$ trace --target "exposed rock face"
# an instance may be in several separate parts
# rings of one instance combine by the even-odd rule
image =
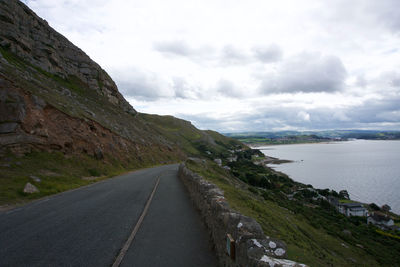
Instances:
[[[82,81],[87,84],[90,89],[94,90],[107,97],[108,101],[114,105],[120,106],[125,112],[136,114],[136,112],[118,91],[116,84],[102,68],[88,57],[83,51],[74,45],[63,36],[50,27],[47,22],[39,17],[25,5],[17,0],[0,0],[0,45],[6,48],[31,64],[38,67],[47,72],[65,78],[73,76],[78,78]]]
[[[102,160],[105,153],[117,159],[122,159],[127,158],[140,160],[140,154],[146,154],[146,151],[155,149],[161,153],[172,153],[168,147],[161,144],[152,144],[151,146],[140,143],[136,143],[121,136],[104,127],[97,122],[85,119],[72,117],[48,104],[41,98],[26,92],[9,81],[0,75],[0,124],[0,147],[9,149],[13,152],[19,154],[24,154],[33,150],[58,151],[65,153],[65,154],[82,153],[93,156],[97,159]]]
[[[182,158],[183,153],[159,134],[155,133],[122,96],[113,81],[104,70],[81,50],[49,26],[46,21],[40,18],[19,0],[0,0],[0,153],[9,150],[18,154],[23,154],[34,150],[59,151],[65,154],[82,153],[92,156],[99,160],[106,160],[108,155],[115,159],[143,162],[163,162],[169,158]]]

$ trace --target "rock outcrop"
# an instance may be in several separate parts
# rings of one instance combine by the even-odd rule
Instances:
[[[106,154],[116,159],[122,160],[128,158],[139,161],[144,160],[146,154],[149,154],[150,150],[155,150],[164,154],[171,154],[173,153],[169,147],[158,143],[154,143],[147,145],[140,142],[136,143],[113,132],[95,121],[70,116],[48,104],[41,98],[26,92],[21,88],[16,87],[13,82],[3,77],[0,81],[0,147],[8,149],[17,154],[22,154],[30,152],[33,150],[50,151],[59,151],[65,154],[85,154],[90,155],[101,161]]]
[[[0,1],[0,45],[31,64],[47,72],[66,79],[70,77],[76,77],[88,85],[89,88],[98,92],[106,97],[111,104],[118,106],[126,112],[136,114],[136,112],[128,102],[123,97],[119,92],[115,83],[103,69],[81,50],[49,26],[47,22],[39,17],[25,5],[19,1],[15,0]]]
[[[59,151],[65,154],[82,153],[92,156],[99,160],[103,160],[108,156],[116,159],[143,162],[163,162],[169,158],[182,158],[183,154],[176,146],[154,131],[138,114],[119,92],[115,83],[104,70],[81,50],[49,26],[47,22],[39,17],[25,5],[17,0],[0,1],[0,153],[9,150],[18,154],[23,154],[34,150]]]
[[[81,50],[49,26],[47,22],[39,17],[25,5],[17,0],[0,0],[0,155],[7,150],[22,154],[36,149],[48,151],[59,151],[65,154],[82,153],[92,156],[99,160],[105,160],[109,157],[120,160],[138,161],[138,166],[143,166],[142,162],[159,163],[183,159],[186,153],[200,154],[198,148],[206,147],[208,151],[219,146],[216,150],[225,148],[215,142],[213,136],[218,134],[198,130],[189,122],[169,116],[161,116],[137,113],[119,92],[114,82],[104,70]],[[231,140],[225,143],[236,143]],[[225,137],[217,136],[221,140]]]

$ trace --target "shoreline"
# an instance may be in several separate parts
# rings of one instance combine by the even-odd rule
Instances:
[[[244,143],[244,144],[253,149],[258,149],[261,147],[279,146],[296,145],[302,145],[311,144],[309,145],[318,144],[332,144],[348,142],[361,141],[396,141],[400,142],[400,139],[349,139],[345,140],[334,140],[330,141],[312,142],[290,143],[275,144],[261,143]]]
[[[348,142],[347,140],[345,141],[330,141],[318,142],[314,142],[306,143],[308,142],[302,143],[295,143],[277,144],[261,144],[253,143],[245,144],[248,146],[253,149],[259,149],[263,147],[277,146],[281,146],[298,145],[306,145],[311,144],[309,145],[320,144],[331,144],[344,142]]]
[[[282,159],[266,155],[264,152],[262,152],[265,156],[265,158],[260,160],[256,160],[255,164],[261,164],[266,168],[276,173],[285,175],[286,176],[296,182],[299,183],[306,185],[304,182],[299,181],[293,177],[292,177],[288,174],[281,171],[276,170],[276,166],[270,166],[270,164],[277,165],[288,163],[301,162],[299,161]],[[349,199],[353,202],[361,203],[362,204],[366,206],[368,206],[373,203],[376,204],[375,202],[367,203],[366,203],[362,200],[358,198],[356,199]],[[389,212],[393,214],[396,216],[400,216],[400,212],[397,212],[392,210]],[[326,144],[337,143],[335,142],[328,142],[324,143],[320,142],[322,143],[305,143],[308,144]],[[287,145],[301,145],[299,144],[282,144],[278,145],[274,145],[274,146]],[[260,149],[260,145],[259,147],[249,147],[252,149]],[[321,189],[323,188],[318,188],[311,184],[315,189]],[[331,188],[327,189],[333,190],[335,190]],[[354,140],[348,140],[351,141],[356,141]],[[266,146],[270,146],[272,145],[268,145]]]
[[[277,164],[291,163],[295,161],[289,160],[281,159],[265,155],[265,157],[264,159],[260,159],[255,161],[255,164],[260,165],[258,164],[263,164],[265,167],[272,168],[266,165],[270,164],[274,164],[279,165]]]

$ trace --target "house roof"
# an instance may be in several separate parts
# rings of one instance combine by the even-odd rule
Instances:
[[[384,214],[378,213],[374,212],[376,213],[371,214],[370,216],[373,220],[383,222],[387,222],[391,220],[391,217],[388,216]]]
[[[361,208],[364,208],[362,204],[358,203],[341,203],[338,205],[350,208],[359,208],[357,207]]]

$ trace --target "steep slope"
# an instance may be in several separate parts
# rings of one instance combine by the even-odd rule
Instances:
[[[0,176],[0,191],[20,190],[29,179],[18,170],[35,173],[31,168],[11,165],[4,159],[13,155],[28,156],[34,152],[60,153],[66,157],[85,157],[84,162],[92,162],[91,166],[82,166],[81,168],[92,169],[96,167],[99,171],[87,172],[86,176],[95,173],[110,175],[100,164],[93,163],[92,159],[113,167],[113,173],[140,167],[181,160],[190,155],[205,155],[216,157],[228,148],[233,148],[242,144],[214,133],[198,130],[189,122],[169,116],[160,116],[137,113],[123,97],[112,79],[100,66],[89,58],[85,53],[48,25],[46,21],[40,18],[24,4],[17,0],[0,1],[0,156],[0,163],[6,166]],[[11,186],[9,177],[25,177],[17,184]],[[29,157],[30,166],[36,166],[33,162],[36,157]],[[44,166],[37,164],[37,173]],[[77,172],[74,176],[85,175],[84,172]]]

